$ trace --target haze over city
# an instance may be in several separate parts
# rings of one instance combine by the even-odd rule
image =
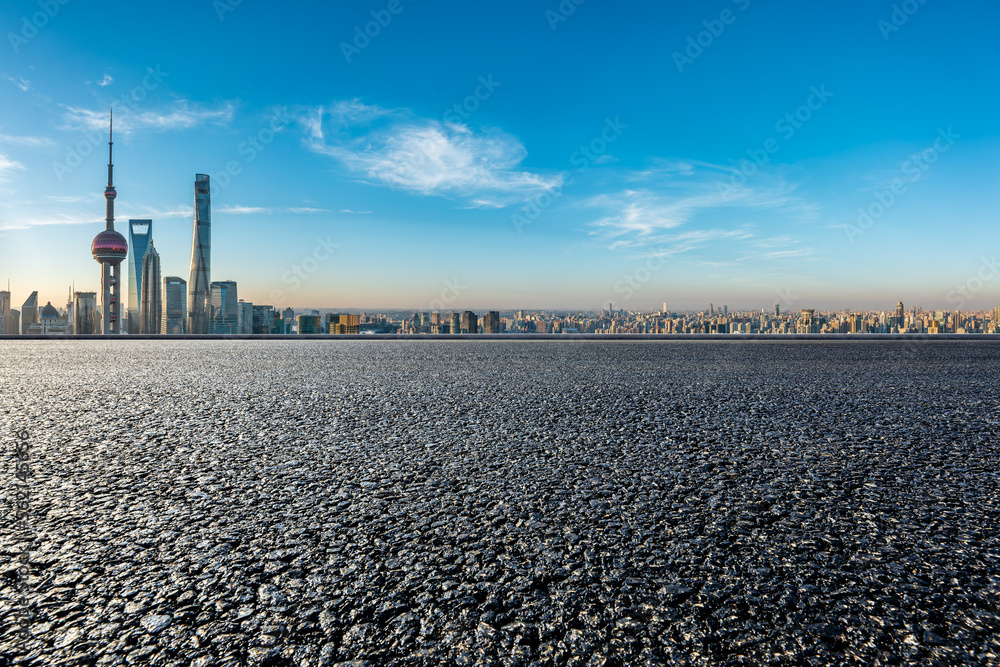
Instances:
[[[241,299],[278,306],[426,310],[451,285],[459,285],[448,309],[600,308],[700,310],[712,302],[735,309],[786,308],[894,309],[897,300],[926,308],[956,308],[949,295],[978,277],[962,308],[984,310],[997,306],[993,236],[997,206],[998,23],[1000,8],[986,2],[944,3],[824,2],[800,6],[741,0],[681,5],[648,2],[622,8],[601,2],[507,3],[493,7],[462,3],[380,2],[285,8],[224,0],[159,6],[10,1],[0,11],[6,55],[0,65],[0,281],[10,280],[15,305],[38,289],[41,302],[63,303],[68,287],[96,292],[101,277],[88,249],[104,218],[108,109],[116,114],[115,168],[119,230],[129,218],[153,219],[163,275],[187,276],[191,238],[193,177],[200,172],[212,176],[213,278],[238,281]]]

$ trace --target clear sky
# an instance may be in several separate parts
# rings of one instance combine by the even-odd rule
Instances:
[[[108,108],[114,107],[118,230],[127,234],[127,218],[152,218],[163,274],[188,277],[194,175],[213,177],[213,280],[234,279],[245,300],[282,306],[365,308],[581,308],[701,308],[712,302],[736,308],[894,308],[896,301],[942,309],[959,285],[967,290],[966,310],[1000,304],[1000,275],[992,263],[1000,235],[1000,5],[990,0],[816,0],[580,1],[347,0],[335,3],[214,0],[127,3],[74,0],[10,0],[0,7],[0,281],[10,280],[15,308],[36,288],[42,301],[64,304],[67,287],[98,291],[99,267],[89,255],[90,240],[103,228]]]

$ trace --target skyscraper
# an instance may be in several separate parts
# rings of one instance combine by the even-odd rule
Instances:
[[[461,333],[475,334],[479,333],[478,328],[478,316],[472,311],[463,311],[461,318]]]
[[[113,142],[113,117],[109,135],[109,149],[108,182],[104,195],[106,199],[106,229],[97,235],[92,244],[92,255],[102,266],[102,326],[101,333],[105,335],[120,333],[120,264],[128,255],[128,245],[125,238],[114,229],[114,202],[116,198],[116,192],[113,182],[113,162],[112,158]]]
[[[210,265],[211,245],[211,217],[210,176],[203,174],[197,174],[195,182],[194,221],[191,253],[188,309],[189,323],[188,332],[194,334],[204,334],[209,333],[211,277]]]
[[[95,292],[74,292],[74,333],[77,335],[90,335],[98,333],[99,322],[97,308],[97,300]]]
[[[38,308],[38,292],[34,290],[22,306],[20,319],[21,329],[21,335],[27,335],[30,326],[37,323],[39,319]]]
[[[269,334],[277,332],[274,326],[275,318],[275,312],[272,306],[268,305],[252,305],[253,315],[253,334]]]
[[[238,333],[243,334],[253,334],[253,311],[254,307],[252,303],[239,300],[237,305],[238,309]]]
[[[216,281],[211,283],[211,304],[209,333],[218,335],[220,334],[227,335],[239,333],[239,311],[237,293],[237,284],[233,281]]]
[[[482,333],[487,334],[500,334],[500,317],[498,311],[490,311],[483,315],[482,328]]]
[[[141,265],[141,276],[140,332],[144,334],[159,334],[161,330],[162,304],[160,259],[151,239]]]
[[[460,321],[460,317],[459,313],[453,312],[450,317],[450,334],[456,334],[460,333],[461,329]]]
[[[152,240],[152,220],[145,220],[129,219],[129,242],[131,257],[128,263],[129,275],[129,293],[127,330],[129,334],[136,334],[140,332],[141,303],[143,299],[142,294],[142,266],[146,252]]]
[[[13,331],[13,320],[11,310],[11,293],[8,291],[0,291],[0,334],[9,335],[14,335],[18,332]]]
[[[904,315],[904,307],[902,302],[898,300],[896,311],[896,323],[899,330],[903,332],[905,320]]]
[[[163,278],[163,312],[161,324],[161,334],[188,334],[187,301],[187,284],[184,279],[174,276],[168,276]]]

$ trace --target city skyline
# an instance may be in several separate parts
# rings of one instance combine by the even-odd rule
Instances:
[[[0,280],[10,279],[14,295],[101,289],[80,249],[100,222],[96,185],[107,110],[114,107],[120,145],[120,218],[155,222],[163,275],[189,276],[192,174],[206,174],[212,181],[214,273],[234,279],[246,301],[301,308],[425,309],[442,300],[448,309],[599,309],[610,300],[638,310],[669,301],[682,310],[725,299],[731,307],[887,308],[898,299],[930,308],[992,308],[1000,298],[997,263],[990,242],[998,199],[995,63],[999,48],[987,36],[1000,18],[999,8],[970,2],[950,7],[914,3],[915,12],[898,14],[889,3],[777,8],[746,0],[679,8],[644,2],[625,11],[605,6],[513,3],[500,11],[451,3],[427,6],[402,0],[395,14],[379,2],[316,9],[311,21],[274,16],[248,4],[183,2],[165,13],[141,6],[108,13],[107,22],[69,3],[35,29],[37,3],[13,2],[1,10],[12,56],[2,69],[0,111]],[[192,16],[194,37],[243,64],[238,73],[220,76],[197,55],[166,48],[164,41]],[[267,30],[277,42],[273,62],[252,50],[245,35]],[[165,29],[139,37],[124,27],[152,19],[152,11]],[[39,246],[58,260],[44,267],[31,259]],[[294,43],[325,43],[326,51],[296,52]],[[444,39],[446,54],[417,47]],[[752,46],[773,41],[771,52]]]

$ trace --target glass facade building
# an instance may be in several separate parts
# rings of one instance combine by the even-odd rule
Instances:
[[[130,256],[128,260],[129,282],[129,293],[127,331],[131,334],[139,334],[141,326],[140,319],[142,296],[142,266],[146,252],[152,239],[152,220],[129,219],[129,236]]]
[[[239,334],[239,303],[237,293],[237,284],[233,281],[216,281],[211,283],[211,304],[209,333],[218,335]]]
[[[168,276],[163,278],[163,314],[161,320],[161,334],[188,334],[187,301],[187,282],[182,278],[174,276]]]
[[[197,174],[194,187],[194,219],[190,268],[188,312],[189,320],[189,334],[209,334],[209,321],[211,317],[211,269],[210,265],[211,247],[211,212],[210,179],[209,175]]]

